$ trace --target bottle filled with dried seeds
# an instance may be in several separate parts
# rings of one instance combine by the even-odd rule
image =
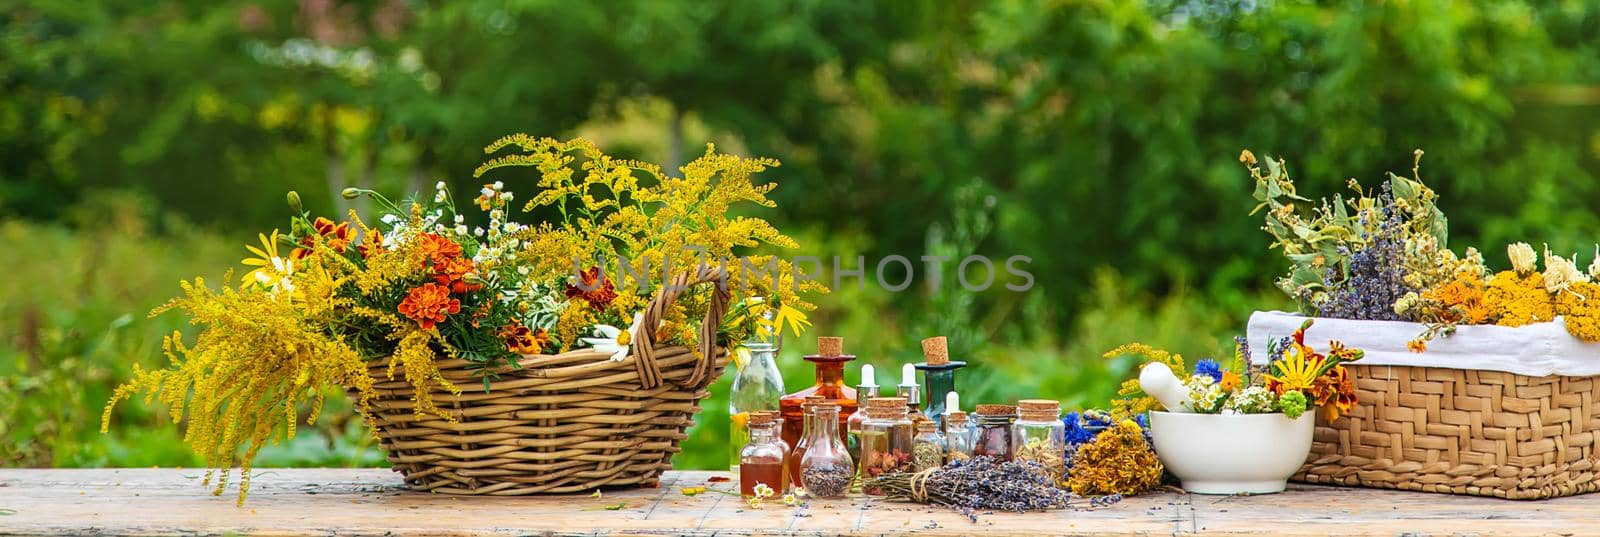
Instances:
[[[963,461],[971,458],[973,453],[973,439],[967,414],[963,411],[956,410],[945,413],[945,453],[947,462]]]
[[[1065,476],[1065,425],[1060,418],[1060,405],[1058,401],[1044,400],[1021,400],[1018,405],[1018,418],[1012,426],[1012,440],[1016,460],[1037,462],[1055,483],[1061,483]]]
[[[786,452],[777,435],[778,424],[774,414],[762,413],[752,413],[749,422],[750,440],[741,451],[739,468],[740,492],[743,496],[752,497],[757,495],[758,486],[764,485],[775,494],[781,494],[787,487],[784,460]]]
[[[786,466],[789,476],[789,483],[799,483],[801,473],[800,462],[808,447],[809,443],[819,426],[816,422],[815,410],[818,405],[823,404],[827,399],[822,396],[815,395],[807,397],[802,405],[803,416],[802,433],[798,441],[793,447],[786,462]]]
[[[943,467],[945,460],[945,440],[937,431],[938,424],[930,420],[915,423],[915,428],[917,433],[913,440],[913,470],[920,472],[926,470]]]
[[[868,418],[862,425],[861,442],[861,461],[859,478],[864,482],[884,474],[913,471],[913,435],[912,422],[907,418],[905,398],[896,397],[870,399],[867,406]],[[882,496],[883,490],[864,486],[862,491],[868,495]]]
[[[991,404],[977,404],[973,429],[973,456],[987,456],[999,461],[1009,461],[1013,459],[1015,449],[1013,441],[1012,426],[1017,417],[1016,407],[1011,405]]]
[[[854,477],[855,467],[844,443],[839,437],[837,416],[840,406],[832,403],[818,403],[813,406],[813,428],[801,442],[807,446],[799,461],[800,473],[799,482],[809,495],[820,498],[839,498],[845,495]]]

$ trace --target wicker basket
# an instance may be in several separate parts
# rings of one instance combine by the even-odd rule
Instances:
[[[402,378],[388,379],[388,361],[375,362],[370,368],[377,394],[371,407],[378,434],[390,462],[413,490],[463,495],[518,495],[588,491],[603,486],[653,485],[670,464],[711,382],[719,376],[727,360],[726,350],[716,346],[716,332],[727,306],[728,294],[719,284],[699,333],[699,357],[687,347],[655,347],[652,329],[635,340],[629,357],[613,363],[607,354],[585,349],[556,355],[524,356],[518,368],[501,368],[485,393],[480,375],[460,359],[439,362],[444,377],[464,389],[458,396],[436,388],[432,394],[438,406],[456,421],[414,415],[412,386]],[[724,272],[709,266],[694,275],[679,275],[671,285],[662,287],[645,313],[642,326],[654,327],[681,291],[692,285],[724,281]]]
[[[1386,488],[1527,500],[1566,496],[1600,490],[1595,474],[1597,433],[1600,429],[1600,390],[1596,390],[1597,377],[1534,377],[1502,372],[1424,367],[1351,365],[1359,402],[1350,414],[1331,423],[1319,417],[1311,455],[1295,480],[1313,483]]]

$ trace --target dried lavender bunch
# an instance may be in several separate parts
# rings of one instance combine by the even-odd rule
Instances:
[[[916,473],[890,473],[869,480],[867,487],[880,489],[888,499],[945,506],[958,510],[975,522],[976,512],[987,510],[1019,512],[1068,508],[1072,497],[1068,492],[1055,487],[1038,463],[1013,461],[999,462],[988,456],[979,456],[968,460],[952,462],[943,467]]]
[[[1393,306],[1401,297],[1412,290],[1405,282],[1405,258],[1403,231],[1399,213],[1388,206],[1395,202],[1387,192],[1382,195],[1385,212],[1391,215],[1385,219],[1371,245],[1349,255],[1348,274],[1340,274],[1337,268],[1329,267],[1326,281],[1334,282],[1328,300],[1319,306],[1322,317],[1367,320],[1403,320]]]

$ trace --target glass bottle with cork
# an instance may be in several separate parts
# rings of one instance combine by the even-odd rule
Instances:
[[[746,497],[755,496],[757,485],[765,485],[773,490],[775,494],[785,490],[787,477],[784,470],[784,457],[786,452],[779,443],[777,432],[778,423],[774,415],[765,413],[755,413],[750,416],[749,424],[750,440],[741,450],[739,470],[740,494]]]
[[[840,427],[845,426],[844,420],[857,409],[857,391],[844,383],[844,365],[855,359],[854,355],[843,354],[843,337],[818,337],[818,354],[805,356],[804,359],[814,364],[816,381],[814,385],[782,397],[779,402],[779,409],[783,418],[783,439],[792,445],[798,442],[803,432],[804,410],[802,406],[806,398],[813,395],[825,397],[825,401],[840,405]]]
[[[1015,451],[1011,428],[1017,417],[1017,408],[1011,405],[993,404],[981,404],[976,406],[975,421],[973,428],[973,456],[987,456],[999,461],[1009,461],[1013,459]]]
[[[902,366],[902,378],[896,396],[905,400],[907,408],[907,417],[914,423],[930,420],[921,408],[923,403],[923,393],[921,387],[916,381],[916,370],[913,364],[907,363]]]
[[[1054,482],[1061,483],[1066,474],[1065,459],[1065,425],[1060,418],[1060,406],[1059,401],[1031,399],[1019,401],[1018,418],[1012,426],[1013,437],[1012,441],[1016,460],[1039,463]]]
[[[923,372],[925,397],[927,402],[926,415],[939,424],[940,432],[944,431],[944,416],[947,411],[956,409],[946,409],[946,394],[956,391],[956,371],[966,366],[965,361],[951,361],[949,357],[947,337],[942,336],[924,339],[921,343],[925,361],[914,366]]]
[[[815,408],[826,401],[825,397],[816,395],[806,397],[802,405],[803,418],[802,423],[802,434],[790,453],[786,462],[786,466],[789,473],[789,483],[799,483],[801,474],[800,462],[808,447],[814,433],[819,427],[816,421]]]
[[[913,470],[913,437],[912,422],[908,419],[906,402],[902,397],[868,399],[868,416],[862,426],[861,441],[862,459],[858,478],[863,482],[863,493],[882,497],[884,490],[864,485],[871,479],[887,473],[909,472]]]
[[[846,446],[853,461],[860,462],[860,437],[861,425],[866,418],[866,412],[858,411],[850,414],[846,421]],[[856,387],[856,393],[859,401],[865,401],[879,396],[879,389],[875,379],[875,372],[872,364],[863,364],[861,368],[860,379]]]
[[[749,440],[748,422],[753,411],[777,411],[779,398],[785,393],[782,377],[775,363],[776,345],[764,342],[747,342],[742,345],[747,352],[735,352],[736,373],[730,390],[729,406],[730,426],[730,470],[737,475],[741,452]]]
[[[945,414],[945,424],[946,458],[947,462],[962,461],[970,459],[973,454],[973,440],[972,433],[969,427],[969,418],[965,412],[958,410],[952,410]]]
[[[809,495],[821,498],[839,498],[845,495],[854,477],[855,469],[852,459],[838,433],[838,413],[840,408],[836,403],[814,403],[812,410],[814,417],[812,421],[813,427],[802,441],[806,448],[799,460],[800,474],[799,482]]]
[[[918,472],[942,467],[945,461],[945,439],[937,432],[937,424],[930,420],[915,423],[916,435],[913,440],[913,469]]]

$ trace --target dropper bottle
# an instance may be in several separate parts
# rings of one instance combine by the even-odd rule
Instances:
[[[915,364],[916,368],[924,372],[925,387],[928,404],[927,415],[932,419],[941,423],[941,431],[944,414],[949,410],[957,410],[953,408],[946,408],[945,402],[946,394],[956,390],[956,371],[967,364],[963,361],[951,361],[949,355],[947,337],[939,336],[925,339],[921,343],[925,359],[923,363]]]
[[[907,407],[907,418],[913,422],[913,428],[917,422],[930,420],[928,416],[922,412],[923,394],[921,387],[916,381],[916,369],[912,364],[908,363],[903,365],[901,382],[898,387],[897,397],[905,398]]]
[[[846,431],[847,448],[852,460],[859,464],[860,458],[860,443],[861,427],[866,418],[866,412],[859,407],[847,419]],[[871,364],[863,364],[860,370],[860,379],[856,387],[858,401],[865,401],[879,396],[879,387],[875,379],[875,370]]]

